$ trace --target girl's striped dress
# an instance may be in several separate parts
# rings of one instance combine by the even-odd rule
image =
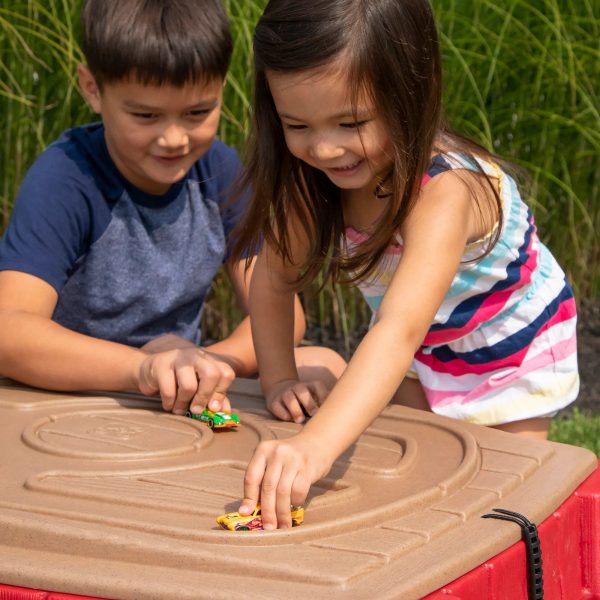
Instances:
[[[493,164],[476,159],[487,175],[498,179],[504,214],[501,234],[491,253],[478,261],[466,262],[483,254],[487,239],[466,246],[462,263],[423,343],[414,358],[411,376],[419,377],[432,410],[436,413],[485,425],[492,425],[552,414],[576,399],[579,387],[576,346],[576,309],[572,291],[563,272],[547,248],[539,241],[531,212],[523,202],[513,179]],[[389,247],[377,273],[358,285],[375,316],[380,303],[402,254],[402,240],[398,238],[397,243]],[[439,173],[452,169],[477,170],[471,159],[454,153],[435,156],[421,185]],[[365,235],[348,228],[345,235],[348,251],[365,239]]]

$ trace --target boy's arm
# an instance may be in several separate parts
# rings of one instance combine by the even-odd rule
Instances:
[[[257,260],[255,257],[251,263],[249,269],[245,272],[245,260],[226,264],[226,268],[238,306],[244,316],[242,320],[230,335],[225,339],[206,347],[206,350],[218,356],[232,367],[239,377],[254,375],[257,371],[257,360],[252,337],[249,313],[249,306],[250,286]],[[294,297],[293,340],[294,346],[299,343],[305,333],[305,320],[302,306],[297,296]]]
[[[51,319],[57,302],[57,294],[53,287],[38,277],[16,271],[0,271],[0,374],[37,387],[59,390],[133,390],[148,394],[160,394],[164,409],[183,414],[191,402],[200,412],[207,403],[215,401],[229,409],[229,404],[224,394],[234,375],[228,366],[196,348],[149,354],[139,349],[87,336],[62,327]]]
[[[17,271],[1,271],[0,276],[0,329],[4,333],[0,338],[0,363],[3,375],[37,386],[65,390],[88,389],[137,389],[136,374],[147,355],[143,351],[106,341],[92,338],[71,331],[50,320],[59,297],[53,287],[38,277]]]

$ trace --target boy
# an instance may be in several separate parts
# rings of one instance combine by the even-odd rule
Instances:
[[[89,107],[102,115],[102,122],[68,130],[37,159],[24,180],[0,250],[0,374],[40,387],[63,390],[97,389],[132,390],[161,395],[163,408],[176,414],[192,411],[231,409],[225,393],[235,375],[248,375],[257,370],[248,317],[226,339],[207,348],[200,348],[200,315],[205,296],[220,265],[224,261],[240,306],[247,312],[247,287],[242,264],[227,262],[227,237],[244,211],[243,198],[232,203],[228,195],[241,166],[235,152],[215,139],[220,115],[223,85],[231,54],[231,40],[226,16],[219,0],[86,0],[82,10],[83,49],[88,63],[78,67],[79,84]],[[330,380],[344,368],[342,358],[324,349],[299,349],[299,365],[310,378],[313,364],[331,360],[333,367],[323,375]],[[304,324],[302,310],[296,310],[295,339],[302,337]]]

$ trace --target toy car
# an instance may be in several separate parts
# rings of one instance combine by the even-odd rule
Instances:
[[[200,414],[192,413],[191,411],[187,411],[186,416],[205,423],[212,429],[217,429],[234,428],[239,427],[240,423],[239,418],[236,414],[221,411],[215,412],[205,408]]]
[[[238,512],[231,512],[217,517],[217,523],[224,529],[233,531],[263,530],[263,525],[260,504],[258,504],[250,515],[242,515]],[[291,506],[290,510],[292,521],[292,526],[298,526],[302,524],[304,516],[304,508],[300,506]]]

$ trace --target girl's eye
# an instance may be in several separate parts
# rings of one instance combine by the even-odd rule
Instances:
[[[306,129],[306,126],[304,125],[290,124],[284,124],[284,126],[286,129],[293,130],[301,130]]]
[[[346,128],[353,129],[357,129],[363,126],[367,123],[368,123],[368,120],[364,120],[360,121],[351,123],[340,123],[340,126]]]

